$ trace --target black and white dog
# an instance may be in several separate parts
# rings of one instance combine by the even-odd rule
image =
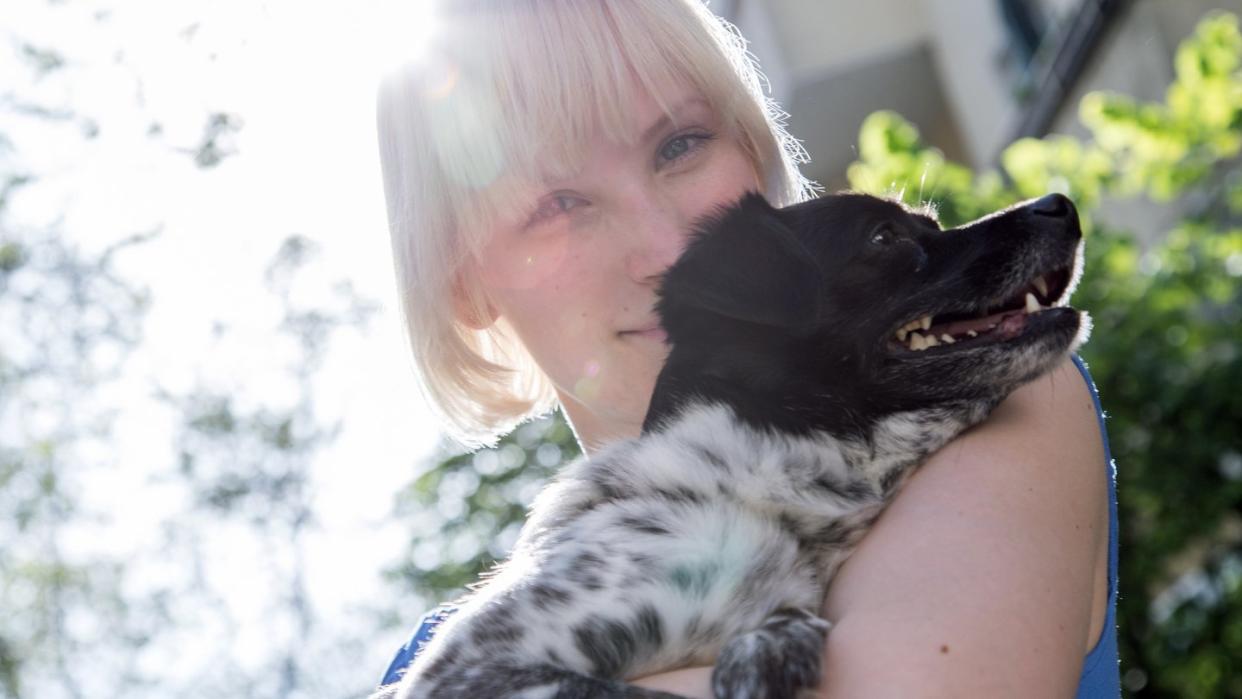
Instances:
[[[381,690],[381,697],[669,697],[624,684],[626,679],[690,665],[714,664],[713,687],[716,697],[790,697],[818,683],[824,639],[830,625],[816,615],[835,572],[903,481],[926,456],[984,417],[1005,395],[1063,361],[1088,333],[1085,315],[1065,305],[1081,267],[1078,213],[1067,198],[1054,194],[945,232],[928,216],[888,200],[848,192],[777,210],[753,194],[705,224],[664,278],[658,309],[671,345],[640,438],[618,443],[569,466],[536,500],[513,554],[442,626],[400,683]]]

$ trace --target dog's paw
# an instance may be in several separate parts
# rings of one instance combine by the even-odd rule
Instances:
[[[784,609],[773,613],[759,629],[734,637],[723,647],[712,675],[713,695],[718,699],[794,699],[800,690],[813,688],[819,684],[824,643],[832,624],[804,610]]]

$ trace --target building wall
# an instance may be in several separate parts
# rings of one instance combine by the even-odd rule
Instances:
[[[858,157],[857,143],[860,124],[868,115],[881,108],[896,111],[920,126],[926,139],[956,158],[963,157],[962,147],[928,44],[919,43],[844,70],[822,72],[819,78],[797,85],[788,103],[790,131],[801,139],[811,156],[809,167],[804,168],[807,175],[831,191],[845,187],[844,169]],[[904,183],[894,183],[899,189]]]
[[[989,164],[997,151],[1006,141],[1015,120],[1014,86],[1010,75],[1001,65],[1005,50],[1006,38],[994,0],[910,0],[922,6],[928,21],[928,41],[937,72],[945,88],[949,114],[963,136],[961,160],[977,167]]]
[[[857,134],[863,118],[877,109],[893,109],[911,118],[955,158],[964,154],[934,63],[923,6],[919,0],[870,0],[865,3],[848,3],[819,0],[734,0],[713,5],[739,25],[772,85],[772,94],[790,115],[790,131],[803,142],[812,158],[805,172],[830,190],[844,186],[844,168],[857,157]]]
[[[926,41],[926,24],[921,4],[915,0],[867,0],[863,2],[844,2],[828,0],[766,0],[765,4],[781,39],[786,65],[793,80],[798,83],[816,82],[827,75],[858,67],[910,49]]]
[[[844,185],[844,169],[856,156],[858,129],[864,117],[877,109],[895,109],[917,124],[927,143],[943,149],[949,157],[979,168],[994,167],[1001,149],[1010,142],[1023,114],[1008,36],[994,0],[873,0],[851,3],[828,0],[733,0],[727,3],[773,83],[774,92],[790,114],[790,131],[803,141],[813,160],[806,171],[830,190]],[[1242,15],[1242,0],[1135,0],[1107,32],[1081,76],[1067,96],[1051,127],[1055,132],[1085,135],[1077,120],[1077,104],[1086,92],[1099,89],[1116,90],[1146,100],[1161,100],[1172,77],[1172,54],[1204,14],[1217,7]],[[1151,239],[1182,214],[1175,206],[1129,202],[1106,211],[1108,218]],[[1037,0],[1052,34],[1074,15],[1082,0]]]

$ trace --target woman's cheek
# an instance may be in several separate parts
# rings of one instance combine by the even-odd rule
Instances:
[[[487,284],[495,289],[518,290],[530,290],[550,284],[563,270],[567,259],[570,235],[566,232],[561,231],[541,234],[522,236],[490,246],[486,253],[487,262],[484,266],[483,275]]]

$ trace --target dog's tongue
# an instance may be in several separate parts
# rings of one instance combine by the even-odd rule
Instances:
[[[927,330],[926,334],[936,337],[946,334],[956,337],[967,335],[972,331],[981,335],[998,329],[1003,337],[1010,337],[1015,336],[1021,332],[1025,325],[1026,313],[1020,310],[1013,310],[978,318],[954,321],[949,323],[934,325]]]

